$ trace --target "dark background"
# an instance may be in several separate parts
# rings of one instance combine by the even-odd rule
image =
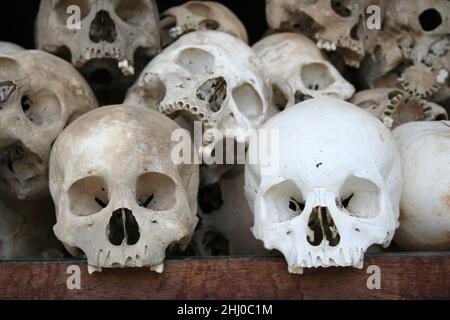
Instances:
[[[34,48],[34,22],[37,15],[40,0],[4,0],[0,2],[0,41],[6,41],[18,44],[28,49]],[[251,44],[259,40],[267,29],[267,25],[265,19],[265,0],[259,0],[246,1],[242,0],[215,0],[225,5],[235,13],[244,24],[247,30]],[[187,2],[187,0],[156,0],[160,13],[171,7]],[[128,2],[133,0],[124,0]]]

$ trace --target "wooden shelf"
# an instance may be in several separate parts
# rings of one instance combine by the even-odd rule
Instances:
[[[147,268],[135,269],[109,269],[88,276],[86,262],[77,260],[43,261],[8,261],[0,262],[0,299],[450,299],[450,252],[438,253],[386,253],[366,256],[363,269],[346,268],[306,269],[303,275],[288,274],[285,262],[282,258],[252,258],[172,259],[166,260],[164,274],[151,273]],[[68,290],[67,285],[68,274],[66,269],[71,265],[79,265],[81,272],[81,290]],[[366,271],[370,265],[377,265],[381,271],[381,289],[368,289],[367,281],[371,274]]]

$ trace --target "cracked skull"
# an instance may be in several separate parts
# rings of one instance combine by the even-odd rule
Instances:
[[[296,30],[306,34],[315,39],[318,47],[329,51],[339,51],[347,65],[358,67],[360,62],[364,58],[366,51],[371,51],[372,40],[377,36],[377,30],[368,30],[365,25],[365,10],[370,5],[376,5],[382,8],[383,0],[337,0],[268,0],[266,9],[267,22],[272,29],[279,29]]]
[[[282,110],[286,107],[292,106],[304,100],[321,96],[331,96],[345,100],[350,98],[353,94],[355,90],[353,86],[343,78],[332,64],[326,60],[320,51],[310,39],[298,33],[278,33],[267,37],[256,43],[253,47],[254,52],[262,59],[265,64],[269,80],[272,86],[272,105]]]
[[[414,121],[435,120],[447,120],[447,113],[444,108],[434,103],[424,100],[419,97],[410,94],[400,89],[392,88],[379,88],[360,91],[352,98],[351,102],[374,115],[384,123],[388,129],[393,129],[405,123]]]
[[[67,124],[78,116],[98,106],[91,90],[86,82],[72,66],[63,60],[44,52],[31,50],[8,55],[0,55],[0,192],[19,199],[35,199],[48,196],[48,160],[52,143]]]
[[[203,30],[215,30],[228,33],[238,38],[247,43],[248,39],[247,32],[244,26],[237,16],[225,6],[220,3],[212,1],[190,1],[178,6],[173,7],[165,11],[162,15],[161,26],[161,36],[164,48],[182,35],[192,31]]]
[[[305,101],[274,116],[261,127],[266,130],[277,130],[279,134],[279,169],[269,173],[261,171],[261,166],[257,164],[246,164],[246,195],[255,216],[254,234],[257,239],[263,240],[266,248],[280,250],[286,258],[290,273],[301,273],[303,267],[353,266],[361,268],[365,250],[374,243],[388,246],[398,225],[399,204],[401,188],[401,174],[400,159],[394,142],[387,128],[372,115],[349,103],[334,98],[322,97]],[[249,153],[256,152],[257,145],[250,144]]]
[[[70,125],[58,138],[52,150],[50,161],[50,188],[57,212],[57,223],[54,228],[55,233],[72,255],[77,255],[80,249],[87,256],[88,264],[94,268],[111,267],[134,267],[149,266],[160,273],[166,249],[173,244],[188,245],[198,219],[196,215],[196,198],[198,187],[198,165],[177,165],[171,161],[171,153],[175,143],[171,141],[171,133],[179,127],[173,121],[157,112],[145,108],[125,105],[103,107],[88,113]]]
[[[201,122],[205,131],[209,130],[209,135],[205,133],[203,140],[203,146],[198,146],[203,159],[211,159],[217,146],[222,146],[222,142],[227,139],[235,140],[240,144],[247,144],[249,137],[249,130],[258,128],[266,118],[268,109],[269,93],[264,76],[263,64],[247,45],[237,38],[225,33],[217,31],[197,31],[185,35],[175,42],[149,63],[137,81],[128,92],[126,102],[131,104],[146,106],[156,110],[174,119],[192,132],[194,120]],[[222,140],[216,137],[217,130],[221,135]]]

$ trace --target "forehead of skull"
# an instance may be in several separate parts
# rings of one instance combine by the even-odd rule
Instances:
[[[262,39],[253,46],[253,50],[260,56],[272,60],[274,55],[280,56],[282,58],[295,58],[295,55],[310,55],[310,56],[323,59],[321,51],[317,48],[315,44],[312,40],[301,34],[284,32],[271,35]]]
[[[175,165],[171,160],[171,150],[173,146],[171,139],[172,132],[179,128],[173,121],[159,113],[148,108],[120,105],[99,108],[86,114],[75,121],[63,131],[55,144],[54,149],[57,165],[70,176],[76,175],[81,171],[91,171],[91,173],[114,173],[126,175],[136,170],[144,169],[168,172],[174,169]]]
[[[232,56],[236,56],[238,52],[241,59],[245,59],[247,56],[251,55],[252,51],[250,47],[246,43],[239,39],[231,35],[224,32],[211,30],[199,30],[201,31],[191,32],[186,34],[179,38],[179,39],[166,49],[172,48],[170,49],[179,48],[185,46],[208,45],[213,48],[219,48],[223,50],[228,54]]]
[[[394,154],[395,147],[389,132],[380,121],[368,113],[353,105],[341,100],[326,97],[307,100],[288,109],[270,119],[263,125],[262,130],[268,130],[268,134],[279,132],[279,138],[273,141],[279,145],[272,148],[277,151],[273,156],[279,155],[278,162],[278,171],[275,175],[301,180],[309,180],[309,184],[313,185],[319,182],[327,183],[344,178],[351,174],[360,174],[361,170],[369,175],[380,173],[390,167]],[[252,147],[249,152],[255,152]]]
[[[87,83],[75,69],[67,62],[57,57],[43,51],[37,50],[24,50],[8,55],[0,55],[0,70],[2,76],[6,75],[11,77],[18,77],[21,79],[10,79],[12,80],[31,79],[29,80],[37,79],[36,83],[43,82],[42,76],[45,75],[45,85],[50,88],[53,86],[58,86],[63,85],[68,87],[71,86],[77,86],[72,89],[77,89],[81,86],[88,87]],[[6,69],[3,64],[6,64]],[[78,92],[74,91],[76,95]]]

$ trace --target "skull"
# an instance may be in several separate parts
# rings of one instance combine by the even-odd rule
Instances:
[[[55,220],[53,204],[50,197],[41,200],[29,201],[20,201],[13,199],[8,199],[0,200],[0,260],[34,259],[41,258],[62,258],[62,249],[60,244],[51,231]]]
[[[198,220],[196,198],[198,187],[198,165],[188,164],[177,165],[171,159],[171,153],[175,144],[171,140],[171,133],[179,128],[173,121],[157,112],[144,108],[125,105],[114,105],[100,108],[89,113],[77,120],[61,133],[54,145],[50,159],[50,190],[57,210],[57,223],[54,228],[55,234],[64,244],[71,254],[77,255],[77,247],[85,253],[91,271],[100,271],[102,267],[133,267],[150,266],[156,271],[161,272],[166,249],[171,245],[177,243],[187,246]]]
[[[447,113],[445,109],[438,105],[409,94],[401,89],[391,88],[367,89],[356,93],[351,102],[374,115],[384,123],[388,129],[393,129],[402,124],[413,121],[434,120],[443,120],[447,119]]]
[[[160,51],[160,43],[158,25],[158,11],[154,0],[135,0],[131,1],[123,0],[42,0],[40,6],[36,26],[36,40],[37,48],[57,55],[71,61],[74,66],[81,71],[91,85],[102,105],[122,102],[127,89],[135,79],[134,74],[138,74],[152,56]],[[80,10],[81,25],[72,27],[74,17],[70,14],[76,5]]]
[[[443,87],[450,71],[450,20],[448,16],[450,9],[450,3],[444,0],[422,1],[412,1],[399,0],[386,2],[386,18],[385,25],[374,43],[375,48],[372,55],[367,57],[360,71],[361,77],[367,86],[374,87],[387,87],[396,86],[412,94],[422,98],[433,99],[433,95]]]
[[[163,13],[161,33],[163,47],[165,47],[173,42],[182,35],[192,31],[203,30],[216,30],[228,33],[239,38],[247,44],[248,40],[247,32],[244,26],[237,16],[225,6],[217,2],[211,1],[190,1],[179,6],[172,7]]]
[[[7,42],[1,42],[0,40],[0,54],[9,54],[16,53],[16,52],[24,50],[23,48],[15,44]]]
[[[52,143],[67,124],[80,115],[92,109],[97,107],[97,102],[87,83],[71,65],[61,59],[41,51],[30,50],[8,55],[0,55],[0,192],[19,199],[38,199],[49,195],[48,186],[48,159]]]
[[[240,144],[245,144],[248,140],[250,130],[259,128],[267,116],[268,104],[270,94],[264,76],[263,64],[247,45],[237,38],[223,32],[206,30],[188,33],[167,48],[150,62],[134,85],[127,94],[126,103],[136,105],[147,106],[173,118],[177,118],[177,122],[192,131],[192,126],[195,120],[201,122],[204,129],[209,131],[205,132],[203,139],[203,146],[198,146],[204,159],[212,159],[216,147],[222,147],[224,141],[228,139],[233,140]],[[223,136],[217,139],[217,131]]]
[[[199,214],[201,222],[194,235],[193,242],[193,246],[197,251],[199,256],[236,255],[263,255],[269,253],[264,248],[261,242],[255,239],[252,235],[250,231],[253,224],[253,215],[249,208],[244,195],[244,173],[242,165],[232,173],[228,172],[218,183],[200,188],[198,197],[199,201]]]
[[[335,98],[322,97],[307,100],[276,115],[262,126],[261,130],[275,130],[279,132],[278,146],[279,164],[278,169],[268,173],[261,170],[261,166],[250,162],[246,167],[246,195],[255,216],[254,234],[257,239],[263,240],[266,249],[277,249],[283,253],[288,263],[289,271],[293,273],[301,273],[303,267],[355,266],[362,267],[364,252],[370,245],[377,244],[388,246],[398,225],[399,200],[401,189],[401,172],[400,161],[396,146],[386,127],[373,116],[349,103]],[[249,153],[253,154],[258,145],[250,143]]]
[[[292,106],[306,99],[322,96],[332,96],[342,99],[349,99],[354,93],[354,87],[342,77],[333,65],[326,60],[320,51],[310,39],[298,33],[278,33],[265,38],[254,45],[253,49],[258,56],[262,59],[266,66],[269,80],[272,86],[272,104],[282,110],[286,107]]]
[[[403,248],[409,250],[450,250],[450,166],[450,121],[433,122],[412,122],[396,128],[392,133],[397,142],[402,161],[403,181],[403,188],[400,205],[400,226],[395,235],[394,241]]]
[[[338,50],[341,54],[346,64],[354,67],[358,67],[360,62],[365,55],[366,51],[370,51],[373,39],[376,37],[378,30],[368,30],[365,26],[365,14],[366,8],[370,5],[377,5],[382,8],[383,0],[268,0],[266,8],[267,21],[270,27],[274,29],[284,29],[300,31],[316,39],[316,43],[319,48],[329,51],[334,51]]]

